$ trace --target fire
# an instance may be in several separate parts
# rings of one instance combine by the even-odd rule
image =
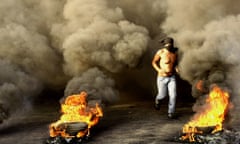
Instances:
[[[203,108],[204,108],[203,111],[196,113],[193,117],[191,121],[184,125],[182,132],[187,135],[185,135],[181,137],[182,140],[186,140],[187,139],[191,142],[195,142],[194,135],[198,133],[199,134],[203,133],[203,131],[197,128],[202,127],[214,127],[214,131],[213,129],[212,133],[222,130],[222,124],[224,120],[225,115],[228,107],[229,101],[229,94],[216,85],[215,85],[209,94],[205,101],[206,103]]]
[[[196,87],[199,91],[203,91],[203,80],[199,80],[196,84]]]
[[[62,114],[59,120],[54,123],[50,124],[49,129],[51,138],[52,137],[60,136],[65,137],[75,137],[75,136],[70,135],[67,131],[67,127],[72,123],[79,124],[86,124],[87,128],[86,129],[77,131],[76,137],[77,137],[80,138],[86,135],[89,135],[90,129],[92,127],[98,123],[99,122],[99,118],[103,116],[103,113],[101,107],[96,103],[95,107],[92,107],[88,106],[87,99],[87,93],[83,91],[79,94],[68,96],[65,100],[63,104],[61,104],[61,110]]]

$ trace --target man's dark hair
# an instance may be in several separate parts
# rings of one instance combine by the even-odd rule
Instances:
[[[174,39],[170,37],[167,37],[160,41],[160,42],[163,46],[163,48],[167,48],[170,52],[176,53],[178,50],[178,48],[174,47]]]
[[[164,45],[169,44],[173,46],[174,44],[174,39],[170,37],[167,37],[165,38],[159,42]]]

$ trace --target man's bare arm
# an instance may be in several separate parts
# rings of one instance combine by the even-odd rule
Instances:
[[[176,54],[175,66],[173,67],[175,67],[175,71],[179,74],[180,72],[178,64],[179,63],[178,59],[178,55]]]
[[[152,65],[155,70],[158,71],[160,70],[160,67],[158,65],[159,59],[160,61],[160,56],[156,54],[153,59],[152,61]]]
[[[159,62],[161,58],[159,54],[160,51],[158,51],[155,55],[152,61],[152,65],[155,70],[159,73],[163,72],[162,71],[159,65]]]

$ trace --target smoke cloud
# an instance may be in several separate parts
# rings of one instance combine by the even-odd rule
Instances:
[[[116,85],[115,84],[114,80],[110,78],[97,68],[91,68],[85,72],[80,76],[79,77],[75,77],[69,81],[65,90],[65,97],[66,97],[73,94],[77,92],[79,93],[82,91],[87,91],[90,98],[89,100],[100,101],[97,103],[107,104],[110,102],[116,102],[118,99],[118,91],[112,88]]]
[[[31,105],[31,101],[41,93],[45,88],[58,90],[65,88],[64,97],[84,90],[89,93],[89,99],[102,101],[100,102],[108,104],[118,100],[118,92],[115,86],[117,82],[111,77],[125,69],[134,69],[139,63],[141,58],[147,50],[148,43],[150,39],[149,34],[149,30],[139,22],[129,20],[125,15],[123,8],[118,6],[121,2],[115,3],[111,3],[107,0],[43,0],[39,1],[35,0],[25,0],[21,1],[13,0],[2,0],[0,6],[0,22],[0,65],[1,69],[0,74],[0,106],[1,114],[0,120],[10,117],[19,109],[24,109],[25,106]],[[122,5],[127,2],[122,2]],[[157,24],[155,23],[155,29]]]
[[[240,2],[232,1],[219,1],[215,0],[205,1],[199,1],[177,2],[172,0],[168,0],[168,15],[165,22],[162,27],[166,33],[173,36],[176,40],[180,48],[182,56],[180,61],[181,77],[190,82],[193,86],[192,91],[192,95],[197,98],[201,99],[200,97],[204,95],[204,93],[199,93],[195,87],[196,84],[199,80],[203,80],[203,85],[208,91],[212,84],[217,84],[230,92],[232,102],[234,106],[234,110],[231,110],[232,122],[236,123],[239,118],[239,114],[237,112],[239,109],[239,78],[238,74],[239,70],[239,64],[238,56],[240,53],[240,34],[238,29],[240,28],[239,21],[240,19],[239,10],[236,6]],[[202,102],[197,102],[194,108],[197,108],[197,104]]]
[[[199,0],[195,1],[157,0],[53,0],[21,0],[2,0],[0,4],[0,99],[0,120],[12,115],[19,107],[23,108],[27,105],[46,88],[59,90],[64,89],[64,97],[84,90],[89,93],[89,99],[108,104],[118,100],[119,92],[117,87],[121,81],[142,86],[150,91],[154,90],[155,81],[150,62],[154,53],[158,47],[154,42],[167,35],[173,37],[180,52],[179,64],[181,77],[192,85],[192,95],[199,100],[208,91],[212,84],[217,84],[231,92],[231,99],[235,108],[231,111],[233,123],[240,117],[235,111],[238,111],[240,79],[238,73],[240,69],[238,60],[240,41],[239,23],[240,18],[238,6],[240,2],[220,0]],[[206,90],[203,94],[194,87],[199,80],[203,80],[203,86]]]

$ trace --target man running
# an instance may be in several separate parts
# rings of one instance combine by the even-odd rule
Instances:
[[[178,71],[177,66],[177,48],[174,47],[174,42],[173,38],[168,37],[161,41],[162,45],[163,43],[163,48],[159,49],[156,53],[152,61],[152,65],[153,67],[157,72],[158,73],[157,80],[158,93],[155,99],[155,107],[158,111],[160,108],[160,101],[165,98],[168,93],[169,97],[168,112],[168,116],[169,118],[173,118],[174,116],[176,100],[177,95],[176,88],[176,79],[175,75]]]

